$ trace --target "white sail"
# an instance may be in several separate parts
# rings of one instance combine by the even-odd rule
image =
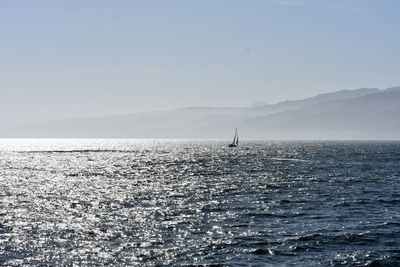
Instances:
[[[235,133],[232,143],[228,146],[233,147],[234,147],[238,146],[239,142],[238,131],[237,133],[237,128],[235,129]]]
[[[233,139],[232,144],[236,144],[237,132],[235,129],[235,134]]]

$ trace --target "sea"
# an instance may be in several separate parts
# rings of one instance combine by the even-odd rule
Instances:
[[[228,148],[228,141],[214,140],[191,140],[11,139],[0,139],[0,266],[7,266],[400,266],[400,142],[381,141],[242,141],[237,148]]]

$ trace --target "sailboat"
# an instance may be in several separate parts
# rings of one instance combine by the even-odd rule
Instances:
[[[234,138],[231,144],[229,144],[229,147],[237,147],[239,143],[239,139],[237,129],[236,127],[235,132]]]

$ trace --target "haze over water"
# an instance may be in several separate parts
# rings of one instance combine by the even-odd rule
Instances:
[[[243,142],[236,149],[229,149],[224,141],[154,140],[22,140],[2,139],[0,145],[0,265],[8,266],[133,265],[174,265],[199,264],[293,266],[400,266],[400,183],[400,142]]]
[[[347,141],[295,141],[275,142],[243,140],[400,140],[400,33],[400,1],[346,0],[325,1],[307,0],[240,0],[162,1],[47,0],[25,1],[1,0],[0,8],[0,266],[257,266],[400,266],[400,141],[351,142]],[[228,148],[230,141],[215,141],[233,137],[235,127],[239,130],[240,142],[237,148]],[[85,139],[5,139],[1,138],[89,138]]]

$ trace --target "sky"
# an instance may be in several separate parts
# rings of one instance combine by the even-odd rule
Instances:
[[[114,0],[110,1],[94,0],[38,0],[34,1],[2,0],[0,6],[0,121],[3,125],[42,121],[58,118],[130,113],[190,106],[245,106],[257,101],[272,103],[289,99],[297,99],[342,89],[354,89],[362,87],[374,87],[383,88],[400,85],[400,15],[400,0],[221,0]]]

